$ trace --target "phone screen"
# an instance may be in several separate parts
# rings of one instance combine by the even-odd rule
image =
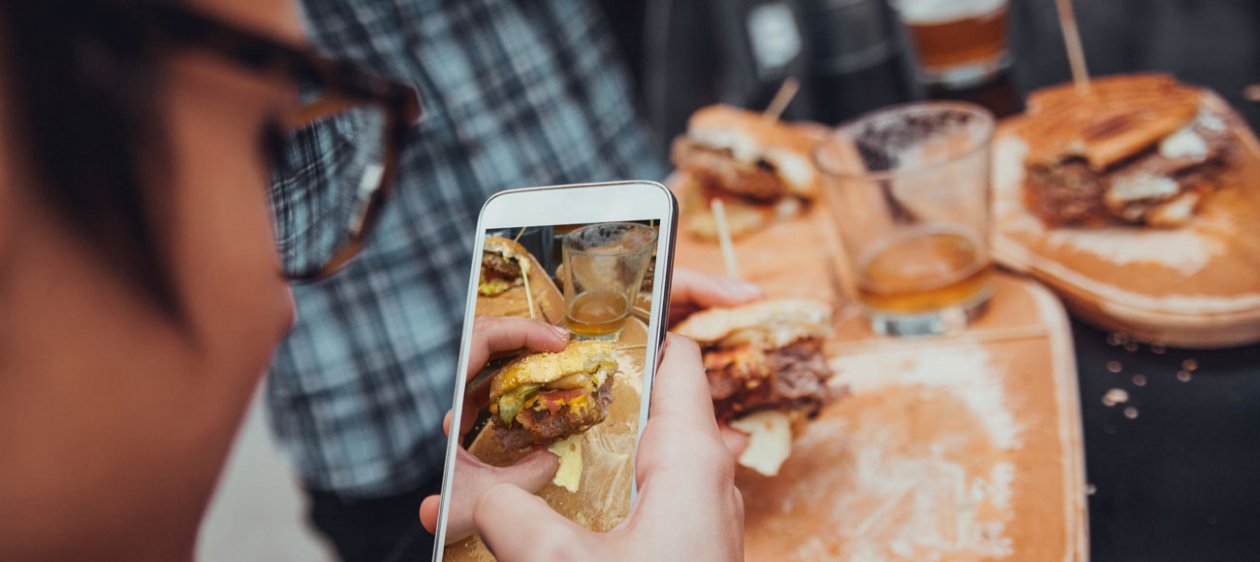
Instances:
[[[452,429],[457,444],[439,543],[442,560],[490,560],[491,556],[467,516],[480,493],[501,482],[515,483],[544,499],[556,512],[593,531],[607,531],[621,522],[629,512],[634,490],[634,452],[647,414],[655,353],[660,320],[653,317],[662,292],[656,271],[658,247],[664,247],[656,219],[498,228],[479,233],[481,252],[476,282],[473,337],[491,325],[521,327],[520,318],[562,328],[569,333],[568,345],[558,352],[510,351],[495,354],[483,365],[470,364]]]

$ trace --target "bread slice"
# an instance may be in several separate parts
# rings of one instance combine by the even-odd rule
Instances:
[[[829,303],[811,299],[791,298],[765,300],[731,308],[714,308],[694,314],[676,328],[676,332],[692,339],[703,345],[728,344],[733,345],[752,344],[765,349],[780,348],[800,339],[822,337],[830,334],[832,313]]]
[[[1193,119],[1197,113],[1201,97],[1198,89],[1179,83],[1170,76],[1159,74],[1133,74],[1091,79],[1089,92],[1082,92],[1072,84],[1064,84],[1040,90],[1029,96],[1027,111],[1020,127],[1022,136],[1030,141],[1026,161],[1030,165],[1052,165],[1072,157],[1083,157],[1094,170],[1103,170],[1157,143]]]

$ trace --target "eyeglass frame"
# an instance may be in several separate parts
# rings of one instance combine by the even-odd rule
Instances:
[[[369,234],[378,222],[386,200],[396,183],[400,154],[408,131],[422,116],[423,110],[418,92],[414,87],[391,81],[363,71],[349,63],[320,55],[308,47],[292,45],[184,7],[165,4],[147,5],[131,10],[110,7],[110,1],[88,3],[102,9],[98,15],[118,24],[120,28],[142,33],[148,38],[183,48],[200,49],[227,59],[257,74],[269,74],[296,84],[318,85],[326,94],[303,106],[279,124],[290,132],[350,108],[371,104],[382,106],[387,114],[381,177],[375,189],[358,193],[363,202],[349,226],[351,236],[326,262],[308,271],[280,274],[288,280],[301,283],[322,280],[343,268],[360,252]]]

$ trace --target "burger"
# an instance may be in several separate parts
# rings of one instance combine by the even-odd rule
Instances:
[[[827,303],[808,299],[774,299],[736,307],[711,309],[692,315],[677,328],[677,332],[693,339],[701,345],[711,396],[718,421],[749,433],[751,437],[749,446],[740,457],[740,463],[767,475],[775,475],[790,451],[791,428],[817,416],[821,408],[844,392],[830,384],[833,374],[822,353],[823,339],[830,334],[831,310]]]
[[[502,237],[490,236],[484,241],[478,289],[478,294],[482,296],[493,297],[504,293],[515,286],[521,286],[524,282],[524,276],[529,274],[529,252],[517,242]]]
[[[1222,184],[1223,174],[1228,171],[1234,152],[1228,117],[1204,104],[1203,91],[1180,83],[1166,75],[1148,74],[1118,76],[1092,80],[1086,93],[1069,84],[1038,91],[1030,96],[1026,116],[1020,123],[1019,134],[1030,142],[1024,162],[1027,170],[1024,197],[1027,208],[1049,226],[1100,226],[1117,223],[1158,227],[1178,227],[1192,219],[1204,198]]]
[[[599,341],[573,341],[561,352],[533,354],[514,359],[491,378],[489,411],[502,446],[509,450],[549,445],[558,440],[581,433],[605,420],[608,405],[612,400],[612,383],[618,367],[612,343]]]
[[[732,236],[740,236],[761,229],[775,221],[799,215],[817,198],[819,177],[812,161],[814,148],[820,139],[803,127],[765,118],[761,114],[723,105],[715,105],[700,109],[690,119],[687,132],[674,141],[671,151],[672,162],[694,183],[683,193],[687,225],[698,237],[717,239],[716,222],[710,210],[711,201],[719,199],[723,201],[727,222]]]

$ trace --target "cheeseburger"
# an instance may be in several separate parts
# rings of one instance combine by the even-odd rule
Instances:
[[[528,275],[530,265],[527,250],[517,242],[501,237],[490,236],[485,240],[481,265],[478,291],[478,295],[491,297],[500,295],[513,287],[522,285],[524,281],[523,276]]]
[[[828,385],[833,374],[826,362],[822,350],[823,338],[830,334],[831,312],[828,303],[804,299],[775,299],[724,309],[712,309],[692,315],[675,330],[697,342],[702,346],[704,364],[718,421],[750,434],[750,445],[740,457],[740,463],[769,476],[775,475],[790,451],[791,427],[817,416],[822,407],[843,392]]]
[[[619,370],[612,343],[599,341],[573,341],[561,352],[526,355],[514,360],[502,368],[491,380],[489,409],[503,448],[514,450],[539,445],[548,445],[557,440],[582,432],[604,421],[608,405],[612,399],[611,389],[614,374]]]
[[[1069,225],[1098,226],[1114,223],[1167,227],[1181,226],[1192,218],[1205,196],[1218,188],[1231,163],[1233,144],[1227,117],[1203,104],[1203,92],[1160,74],[1114,76],[1090,81],[1089,92],[1081,92],[1068,83],[1031,94],[1026,115],[1019,125],[1020,136],[1027,140],[1025,202],[1032,213],[1051,226]]]
[[[671,152],[672,163],[695,183],[685,194],[688,225],[699,237],[717,239],[716,223],[709,209],[712,200],[720,198],[723,202],[732,236],[739,236],[762,228],[774,221],[796,216],[815,200],[819,191],[818,174],[812,162],[813,152],[819,139],[801,127],[764,118],[761,114],[723,105],[715,105],[698,110],[690,119],[687,133],[674,141]]]

